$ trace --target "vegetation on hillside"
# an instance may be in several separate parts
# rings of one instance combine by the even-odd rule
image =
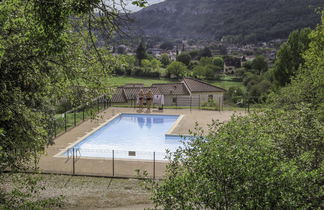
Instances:
[[[323,0],[317,0],[308,1],[302,0],[291,0],[287,1],[277,0],[270,1],[266,0],[246,0],[242,1],[234,0],[206,0],[202,1],[192,0],[167,0],[159,4],[151,6],[132,15],[135,20],[135,24],[133,25],[134,31],[142,35],[154,36],[163,39],[167,38],[172,39],[202,39],[219,40],[223,38],[223,41],[233,43],[244,43],[249,42],[264,41],[281,38],[286,38],[291,31],[302,28],[309,27],[315,27],[320,21],[320,16],[314,12],[317,8],[323,6]]]
[[[271,105],[269,109],[254,113],[244,117],[234,117],[225,124],[213,122],[208,133],[204,133],[198,128],[192,133],[196,136],[175,153],[170,155],[171,164],[168,166],[166,178],[162,181],[153,183],[153,199],[157,207],[161,207],[165,209],[256,209],[260,208],[273,209],[320,209],[323,203],[322,198],[323,194],[324,146],[323,135],[324,121],[323,117],[324,103],[323,99],[324,91],[323,69],[324,55],[324,13],[322,13],[322,24],[309,34],[310,48],[302,54],[305,61],[295,77],[291,79],[291,84],[270,96]]]

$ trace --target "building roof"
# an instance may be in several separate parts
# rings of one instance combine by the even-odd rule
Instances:
[[[121,87],[117,88],[112,97],[112,102],[115,103],[125,103],[129,100],[133,100],[136,99],[136,98],[142,88],[143,92],[144,90],[144,94],[148,92],[150,90],[152,91],[153,95],[161,95],[161,94],[158,88],[154,87]]]
[[[143,92],[144,90],[144,94],[145,94],[150,90],[152,91],[153,95],[161,95],[161,94],[158,88],[154,87],[125,87],[127,88],[123,88],[123,92],[126,99],[127,100],[134,100],[137,96],[142,88]]]
[[[164,84],[152,84],[152,87],[154,87],[158,88],[161,94],[164,95],[190,95],[190,94],[188,90],[184,84],[185,83],[168,83]]]
[[[117,88],[114,93],[112,97],[112,102],[115,103],[123,103],[127,102],[123,92],[123,88],[121,87],[119,88]]]
[[[197,79],[189,78],[185,78],[180,82],[176,83],[154,84],[150,87],[136,86],[140,84],[137,84],[134,86],[127,85],[117,88],[115,92],[112,97],[112,103],[126,103],[127,101],[136,99],[136,98],[139,93],[141,89],[146,93],[150,90],[152,91],[153,95],[190,95],[190,93],[213,92],[225,92],[225,90]]]
[[[226,90],[222,88],[218,87],[215,86],[207,83],[200,80],[195,79],[191,78],[184,78],[182,81],[188,88],[191,93],[198,92],[225,92]]]

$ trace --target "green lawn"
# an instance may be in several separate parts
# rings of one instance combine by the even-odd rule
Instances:
[[[170,83],[179,81],[177,80],[172,80],[164,78],[158,79],[150,78],[130,77],[124,76],[121,76],[117,77],[112,77],[108,79],[107,78],[107,83],[112,87],[116,87],[121,86],[128,83],[142,83],[146,86],[150,86],[155,83]],[[236,87],[240,87],[244,89],[246,89],[245,88],[241,82],[232,81],[232,77],[231,76],[227,76],[222,79],[223,80],[206,81],[206,82],[211,84],[225,89],[228,90],[228,88],[233,86]]]
[[[112,87],[115,87],[122,86],[128,83],[143,83],[145,87],[146,86],[151,86],[152,84],[159,83],[166,83],[175,82],[178,80],[172,80],[163,78],[159,79],[151,78],[131,77],[123,76],[115,76],[107,79],[107,83]]]

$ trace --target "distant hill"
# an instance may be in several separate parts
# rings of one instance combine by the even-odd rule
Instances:
[[[320,22],[320,16],[315,13],[315,9],[324,5],[324,0],[167,0],[165,1],[145,8],[130,15],[134,20],[130,27],[135,34],[175,39],[214,39],[218,40],[225,36],[229,36],[226,38],[241,39],[247,41],[263,41],[280,38],[287,38],[289,33],[295,29],[307,27],[313,27]]]

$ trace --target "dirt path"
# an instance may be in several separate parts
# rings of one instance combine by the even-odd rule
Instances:
[[[150,200],[150,193],[144,189],[142,181],[131,179],[114,179],[104,178],[82,177],[63,176],[55,175],[42,175],[44,179],[43,183],[46,187],[46,191],[42,192],[42,197],[46,198],[64,195],[64,205],[63,209],[81,210],[96,209],[114,209],[118,210],[127,209],[132,209],[136,210],[148,208],[152,208],[153,204]]]

